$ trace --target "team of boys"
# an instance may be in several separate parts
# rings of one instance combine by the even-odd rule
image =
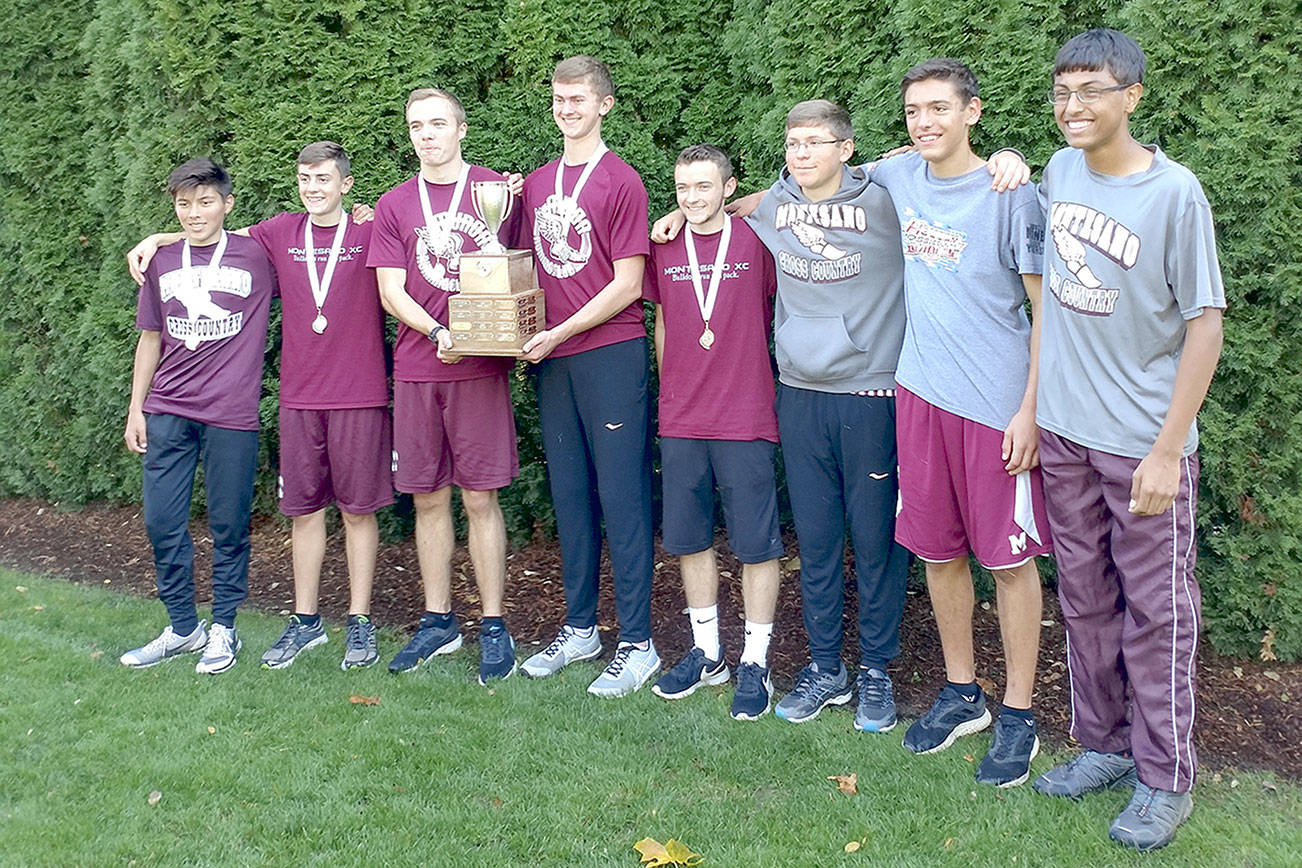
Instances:
[[[648,244],[646,192],[636,172],[604,146],[600,124],[615,102],[609,70],[593,57],[570,57],[555,68],[552,109],[565,153],[523,180],[523,206],[499,232],[503,243],[533,248],[547,304],[546,328],[528,341],[562,556],[567,616],[554,641],[521,664],[536,679],[602,653],[595,616],[603,526],[611,560],[620,638],[613,659],[587,690],[602,697],[631,694],[661,671],[649,630],[652,554],[647,351],[641,299],[654,301],[666,551],[679,556],[694,645],[651,689],[670,700],[731,677],[719,636],[713,522],[717,489],[741,575],[746,628],[731,716],[753,721],[771,708],[767,657],[779,582],[775,449],[780,436],[801,561],[802,609],[812,657],[774,714],[797,724],[858,693],[855,729],[884,733],[897,723],[888,664],[897,654],[909,550],[923,560],[949,682],[903,740],[913,753],[936,752],[993,721],[973,669],[971,554],[995,575],[1007,685],[978,781],[1006,787],[1024,783],[1039,746],[1031,705],[1041,614],[1036,556],[1056,550],[1071,680],[1072,732],[1086,750],[1034,781],[1040,793],[1070,797],[1123,786],[1135,791],[1109,834],[1140,850],[1164,846],[1191,811],[1193,684],[1200,595],[1193,573],[1197,414],[1219,356],[1223,298],[1208,202],[1190,172],[1131,137],[1127,122],[1143,92],[1144,53],[1123,33],[1095,29],[1068,41],[1056,58],[1050,102],[1068,145],[1047,164],[1037,196],[1015,151],[984,162],[968,143],[982,110],[975,77],[961,62],[935,58],[911,69],[900,86],[913,153],[854,168],[849,114],[823,99],[798,103],[786,117],[786,168],[771,189],[723,209],[736,186],[728,156],[708,144],[684,149],[673,172],[679,211],[659,220]],[[368,613],[378,538],[375,512],[400,491],[412,493],[426,612],[389,669],[404,672],[463,643],[450,598],[451,485],[461,490],[482,614],[480,684],[515,672],[515,645],[503,621],[505,531],[497,494],[518,472],[507,360],[457,356],[447,326],[447,296],[457,291],[459,256],[491,238],[470,204],[467,185],[502,176],[461,160],[465,110],[446,90],[414,90],[405,117],[421,171],[379,198],[372,223],[350,220],[341,203],[353,183],[347,155],[333,142],[310,144],[297,158],[303,213],[286,213],[229,234],[222,223],[233,202],[229,176],[209,160],[188,161],[168,179],[182,233],[150,236],[127,255],[141,288],[126,444],[143,455],[145,518],[170,624],[156,640],[121,656],[132,667],[202,650],[198,672],[220,673],[236,662],[235,608],[245,595],[263,349],[270,301],[278,283],[283,309],[280,427],[280,507],[292,520],[295,615],[261,662],[278,669],[327,638],[315,605],[326,539],[324,508],[336,502],[343,517],[351,593],[343,669],[377,661],[375,630]],[[212,628],[197,619],[187,523],[194,472],[202,455],[214,551]],[[841,659],[845,527],[856,555],[860,665],[854,687]],[[384,311],[398,318],[391,429],[382,334]]]

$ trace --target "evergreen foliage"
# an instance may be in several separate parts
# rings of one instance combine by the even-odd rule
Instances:
[[[934,54],[964,58],[981,77],[985,114],[975,140],[981,152],[1015,144],[1038,168],[1061,143],[1043,96],[1056,46],[1086,26],[1111,25],[1135,35],[1150,57],[1147,90],[1134,124],[1141,141],[1155,141],[1199,176],[1213,206],[1229,300],[1224,357],[1202,418],[1201,574],[1210,637],[1220,650],[1255,653],[1265,638],[1280,657],[1302,658],[1302,424],[1302,232],[1302,27],[1294,0],[1089,0],[1083,3],[884,0],[595,0],[585,4],[475,0],[349,0],[330,6],[298,0],[191,0],[0,0],[0,282],[0,495],[33,495],[70,503],[139,497],[139,463],[120,443],[133,348],[134,291],[120,254],[143,235],[174,223],[161,183],[173,164],[193,155],[211,155],[229,166],[237,186],[230,226],[244,225],[297,205],[292,161],[302,143],[326,137],[343,142],[355,158],[356,198],[370,202],[416,169],[402,123],[402,100],[415,85],[440,84],[460,94],[470,115],[466,157],[497,169],[528,171],[559,153],[559,138],[548,114],[550,69],[561,56],[584,51],[602,56],[616,73],[617,105],[605,128],[611,146],[644,175],[655,215],[672,203],[671,163],[682,145],[709,140],[733,153],[744,191],[766,187],[781,162],[782,117],[793,101],[824,95],[851,108],[865,159],[906,140],[898,104],[898,77],[912,64]],[[552,523],[531,384],[522,367],[514,382],[523,475],[502,497],[511,531],[519,538]],[[272,335],[265,398],[260,506],[273,509],[277,337]]]

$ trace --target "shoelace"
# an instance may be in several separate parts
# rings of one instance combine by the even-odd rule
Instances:
[[[738,692],[751,692],[761,690],[763,681],[760,668],[753,664],[744,664],[738,668]]]
[[[860,690],[875,702],[883,702],[892,698],[893,692],[890,683],[887,679],[875,677],[865,671],[860,678]]]
[[[365,644],[366,638],[363,622],[350,622],[346,626],[346,644],[351,645],[361,645]]]
[[[216,656],[224,656],[232,653],[234,634],[233,630],[219,630],[214,628],[210,634],[210,647],[215,643]]]
[[[797,694],[813,690],[815,683],[819,677],[826,673],[816,672],[810,667],[805,667],[801,672],[797,683],[792,692]]]
[[[556,656],[569,638],[576,636],[577,632],[573,628],[568,625],[563,625],[554,640],[544,649],[543,654],[549,657]]]
[[[293,645],[303,625],[299,622],[295,622],[290,624],[272,646],[272,650],[283,650],[287,649]]]
[[[481,648],[485,651],[484,656],[493,661],[498,661],[505,658],[505,652],[508,645],[506,640],[508,635],[504,629],[496,629],[481,634],[480,640]]]
[[[168,648],[168,642],[169,638],[174,637],[178,639],[185,638],[176,635],[170,625],[157,637],[141,648],[142,654],[165,653]]]
[[[632,644],[628,644],[618,646],[614,657],[607,668],[606,672],[613,677],[618,677],[626,666],[633,652],[638,649]]]

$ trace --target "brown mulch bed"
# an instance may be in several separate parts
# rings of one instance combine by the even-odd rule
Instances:
[[[1204,645],[1200,653],[1196,744],[1206,768],[1269,769],[1302,780],[1302,665],[1262,662],[1218,656]],[[96,505],[71,513],[45,502],[24,499],[0,502],[0,565],[153,596],[155,592],[151,554],[138,507]],[[508,555],[507,620],[522,649],[550,639],[563,619],[564,603],[558,546],[549,540],[536,540]],[[926,709],[944,679],[939,644],[925,593],[911,588],[902,627],[902,653],[891,668],[902,715],[912,718]],[[1046,593],[1036,705],[1042,733],[1058,746],[1067,743],[1068,706],[1063,631],[1056,599]],[[249,605],[268,612],[287,613],[293,602],[287,526],[273,516],[255,520]],[[372,610],[380,624],[412,625],[424,607],[413,541],[381,546]],[[653,635],[665,659],[677,659],[691,641],[682,616],[684,605],[676,561],[658,549],[652,607]],[[801,621],[797,575],[785,573],[771,650],[773,674],[780,690],[787,688],[809,654]],[[975,614],[978,668],[987,691],[997,696],[1004,668],[994,604],[981,604]],[[337,620],[346,612],[348,597],[342,531],[336,528],[329,541],[320,600],[322,613]],[[740,581],[726,581],[720,604],[723,641],[736,654],[742,643]],[[477,599],[464,546],[454,556],[455,609],[467,626],[474,623]],[[211,545],[202,522],[192,527],[198,553],[201,605],[210,591],[206,572]],[[611,629],[615,622],[609,582],[604,580],[600,608],[601,630]],[[847,619],[847,660],[857,657],[853,621]],[[739,576],[739,563],[725,555],[720,566],[727,577]]]

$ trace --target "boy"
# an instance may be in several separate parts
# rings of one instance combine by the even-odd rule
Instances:
[[[226,233],[222,225],[234,202],[229,174],[210,160],[201,157],[179,165],[168,178],[167,189],[184,232],[183,240],[162,248],[146,272],[138,298],[136,324],[140,332],[133,365],[131,394],[124,435],[128,449],[142,455],[145,524],[153,547],[159,597],[167,609],[170,623],[155,640],[121,655],[123,665],[149,667],[181,653],[203,652],[195,671],[215,675],[234,666],[241,645],[234,624],[237,606],[247,596],[250,520],[257,455],[258,407],[269,306],[277,284],[270,264],[257,242]],[[198,619],[194,597],[193,544],[187,527],[194,473],[201,454],[213,551],[213,623],[209,633]]]
[[[977,781],[1007,787],[1024,783],[1039,746],[1031,705],[1041,614],[1040,581],[1034,558],[1051,550],[1037,460],[1034,363],[1039,343],[1039,311],[1044,229],[1034,189],[1025,185],[1004,194],[990,188],[986,162],[972,151],[968,133],[982,115],[976,77],[964,63],[937,57],[911,68],[900,82],[906,125],[916,152],[877,163],[870,176],[890,192],[901,223],[907,328],[896,374],[901,507],[894,538],[925,562],[928,587],[943,649],[948,682],[929,711],[907,729],[903,746],[916,753],[933,753],[949,747],[957,737],[983,730],[992,720],[976,679],[972,641],[973,586],[967,560],[970,552],[994,575],[1008,681],[992,745],[977,770]],[[1034,317],[1028,322],[1023,306],[1029,296]]]
[[[326,541],[325,508],[336,502],[345,528],[350,594],[342,669],[369,666],[378,659],[375,628],[369,615],[378,540],[377,509],[393,502],[391,479],[391,435],[382,312],[373,272],[365,264],[373,224],[350,221],[343,211],[343,198],[353,185],[348,155],[339,144],[322,140],[304,147],[298,156],[296,170],[300,198],[307,212],[285,212],[235,233],[252,237],[262,245],[278,274],[282,304],[282,356],[279,403],[279,500],[282,513],[291,517],[295,606],[284,632],[262,657],[263,668],[288,668],[301,652],[328,641],[317,605]],[[177,239],[155,234],[129,253],[133,274],[148,261],[157,245]]]
[[[525,221],[530,231],[546,304],[546,328],[525,344],[523,357],[536,365],[539,412],[562,556],[567,615],[554,641],[523,663],[525,674],[546,678],[572,662],[601,655],[596,616],[603,519],[609,544],[620,636],[614,658],[587,690],[596,696],[619,697],[636,691],[661,668],[650,634],[652,551],[646,333],[640,300],[645,258],[649,250],[646,192],[638,173],[607,149],[601,137],[602,121],[615,104],[610,70],[595,57],[575,56],[558,63],[552,79],[552,114],[564,140],[563,156],[531,173],[524,184]]]
[[[1194,573],[1194,530],[1198,474],[1196,418],[1220,355],[1224,299],[1209,205],[1196,178],[1153,146],[1142,146],[1130,133],[1128,121],[1143,94],[1144,54],[1132,39],[1114,30],[1091,30],[1068,41],[1056,56],[1051,95],[1055,117],[1068,145],[1049,160],[1041,186],[1050,240],[1037,409],[1048,516],[1058,551],[1059,593],[1066,625],[1073,714],[1071,733],[1086,749],[1077,758],[1036,778],[1036,791],[1071,798],[1097,790],[1135,786],[1131,801],[1110,826],[1112,839],[1141,851],[1165,846],[1191,811],[1196,762],[1192,736],[1200,592]]]
[[[748,225],[723,213],[723,203],[736,187],[731,162],[723,151],[710,145],[695,145],[680,152],[674,171],[677,201],[688,221],[687,230],[677,240],[651,248],[644,295],[656,304],[655,344],[660,370],[659,411],[664,499],[663,541],[666,551],[679,556],[694,645],[686,656],[656,682],[652,691],[666,699],[686,697],[699,686],[725,683],[729,675],[719,637],[717,599],[719,579],[713,547],[716,484],[722,498],[731,548],[742,563],[742,586],[745,609],[745,644],[738,668],[738,685],[730,712],[735,720],[755,720],[768,711],[772,689],[767,662],[780,576],[777,558],[784,552],[778,524],[774,460],[777,437],[773,376],[768,349],[776,284],[772,257]]]
[[[448,325],[448,297],[459,291],[460,254],[480,249],[493,237],[472,206],[471,182],[502,179],[498,173],[463,161],[460,145],[467,132],[464,107],[454,95],[438,88],[419,88],[409,93],[405,113],[410,140],[421,165],[418,174],[381,196],[376,207],[374,240],[367,264],[377,269],[383,307],[400,320],[394,356],[395,483],[398,490],[412,493],[416,512],[416,541],[427,606],[414,637],[388,664],[391,672],[412,671],[433,655],[451,653],[463,644],[459,624],[451,609],[451,559],[455,545],[450,486],[459,487],[468,522],[468,546],[482,609],[479,684],[508,677],[516,670],[515,644],[503,620],[506,532],[497,492],[519,473],[509,381],[510,358],[462,357],[454,353]],[[512,238],[511,226],[499,229],[502,242]]]

